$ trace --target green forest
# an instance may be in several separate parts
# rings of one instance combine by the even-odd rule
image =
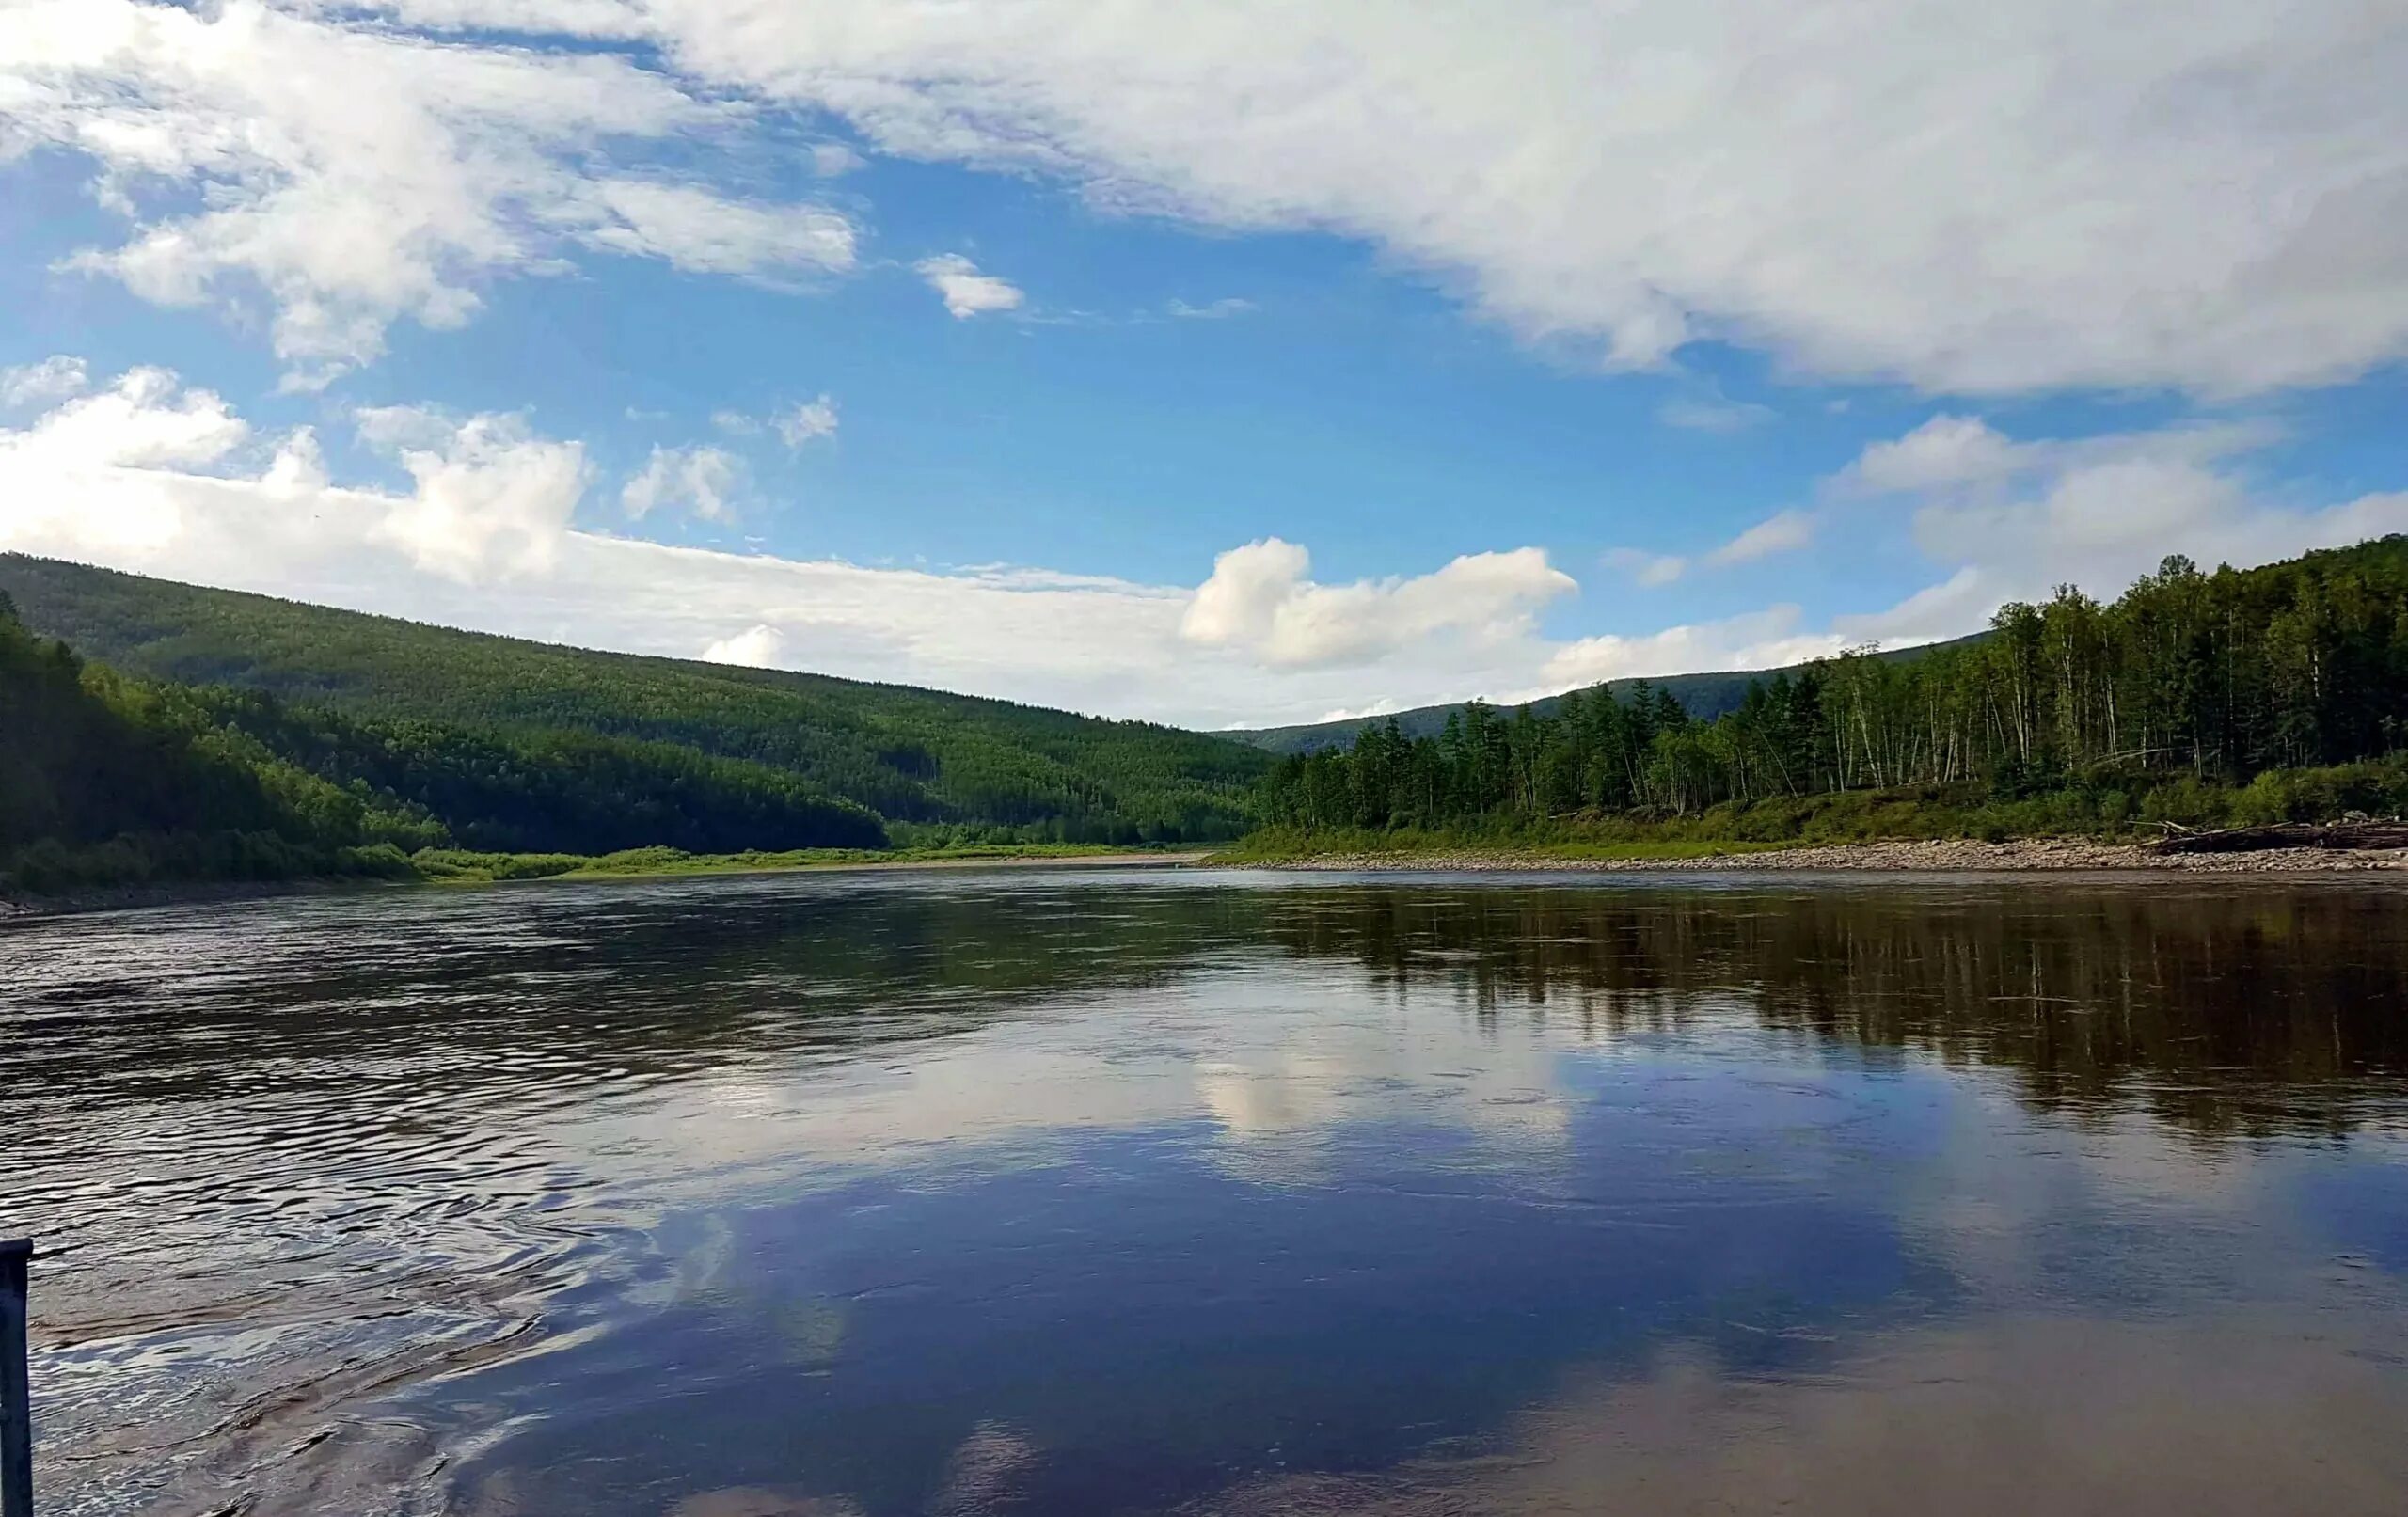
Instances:
[[[1416,738],[1393,722],[1365,730],[1350,747],[1283,758],[1263,788],[1264,822],[1290,836],[1366,832],[1635,834],[1756,841],[1865,835],[2114,830],[2138,823],[2275,820],[2354,809],[2398,811],[2408,798],[2408,774],[2394,761],[2408,724],[2408,538],[2394,537],[2256,569],[2206,571],[2176,556],[2107,605],[2067,587],[2045,604],[2002,607],[1987,634],[1907,657],[1861,651],[1750,682],[1732,710],[1700,721],[1664,688],[1580,691],[1509,714],[1477,703],[1450,714],[1436,735]]]
[[[695,853],[1215,842],[1243,833],[1268,754],[1225,738],[905,687],[548,646],[10,555],[0,557],[0,880],[34,890],[119,880],[276,877],[303,873],[407,872],[401,860],[427,849],[586,856],[649,848]]]
[[[1946,835],[2125,834],[2154,822],[2199,826],[2408,809],[2408,538],[2395,537],[2243,572],[2172,558],[2109,605],[2066,588],[2045,604],[2003,607],[1986,634],[1918,652],[1860,652],[1712,687],[1719,715],[1694,716],[1668,687],[1618,683],[1503,712],[1474,702],[1425,736],[1386,720],[1341,747],[1280,758],[1227,738],[897,687],[569,649],[194,587],[19,556],[0,556],[0,889],[35,893],[128,882],[366,875],[430,878],[626,872],[918,852],[1236,841],[1257,855],[1484,840],[1632,848]]]

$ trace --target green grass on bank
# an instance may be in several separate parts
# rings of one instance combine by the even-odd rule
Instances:
[[[2381,816],[2408,814],[2408,756],[2319,768],[2267,771],[2239,787],[2187,778],[2144,785],[2101,781],[2007,798],[1977,785],[1834,793],[1724,803],[1683,816],[1585,814],[1536,819],[1504,816],[1441,830],[1259,830],[1215,857],[1221,861],[1262,863],[1350,854],[1402,856],[1486,851],[1542,859],[1676,860],[1790,847],[1906,840],[2067,837],[2130,842],[2163,836],[2166,824],[2197,829],[2337,819],[2353,812]]]
[[[409,857],[409,862],[420,877],[444,883],[475,883],[551,878],[599,879],[850,867],[1058,859],[1114,859],[1164,851],[1093,845],[1030,844],[884,849],[831,848],[699,854],[666,847],[645,847],[595,856],[552,853],[496,853],[428,848]]]
[[[174,898],[180,893],[247,886],[359,882],[468,884],[551,878],[603,879],[827,868],[1091,858],[1103,861],[1172,850],[1095,845],[1003,844],[872,849],[833,848],[697,854],[668,847],[646,847],[594,856],[558,853],[503,853],[430,847],[407,854],[389,845],[338,848],[302,848],[270,833],[131,835],[77,848],[46,842],[0,860],[0,899],[35,903],[85,900]]]
[[[1481,854],[1545,860],[1608,861],[1685,861],[1799,845],[1795,843],[1750,843],[1703,839],[1611,839],[1584,835],[1569,826],[1559,830],[1418,830],[1312,831],[1286,829],[1265,829],[1212,856],[1215,864],[1268,866],[1354,856],[1397,860]]]

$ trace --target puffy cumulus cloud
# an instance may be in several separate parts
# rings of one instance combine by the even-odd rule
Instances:
[[[40,146],[80,154],[97,166],[96,195],[131,219],[123,243],[86,250],[74,263],[119,278],[144,299],[172,305],[266,303],[276,349],[298,384],[314,384],[377,356],[395,319],[456,325],[478,308],[480,285],[501,273],[550,271],[578,245],[656,258],[696,271],[768,276],[848,268],[854,258],[851,224],[825,207],[752,203],[705,187],[612,171],[613,157],[669,140],[707,147],[746,130],[747,109],[608,51],[532,48],[417,34],[361,19],[348,6],[244,0],[191,9],[126,0],[17,0],[0,46],[0,159]],[[559,0],[391,5],[388,11],[430,26],[528,26],[608,36],[629,35],[633,18],[624,8]]]
[[[776,628],[766,624],[755,624],[743,631],[710,642],[703,651],[701,656],[705,661],[753,668],[776,668],[784,649],[784,638]]]
[[[534,438],[514,417],[478,416],[445,430],[420,446],[400,448],[398,458],[416,484],[411,494],[392,499],[369,533],[369,541],[398,548],[416,567],[464,584],[547,573],[556,561],[564,531],[584,489],[587,472],[581,444]]]
[[[706,521],[724,521],[734,514],[734,497],[744,477],[740,463],[724,450],[704,445],[673,448],[654,447],[645,467],[627,480],[621,492],[621,503],[630,517],[641,518],[660,508],[683,509]]]
[[[44,403],[81,393],[89,386],[87,366],[82,359],[65,356],[54,356],[37,363],[0,369],[0,406],[16,407]]]
[[[2012,469],[1963,468],[1955,482],[1877,494],[1838,480],[1825,512],[1894,513],[1936,568],[1932,585],[1889,609],[1810,623],[1795,607],[1562,642],[1541,633],[1537,615],[1576,588],[1537,548],[1470,555],[1418,577],[1322,585],[1303,546],[1270,538],[1225,552],[1194,588],[1004,565],[941,572],[695,550],[577,529],[591,473],[579,444],[534,435],[519,419],[396,406],[355,412],[351,425],[407,482],[383,486],[334,481],[309,429],[263,435],[214,395],[153,368],[97,380],[16,426],[0,425],[0,546],[504,634],[671,656],[751,661],[1201,727],[1275,724],[1380,703],[1394,709],[1482,695],[1509,701],[1622,676],[1787,664],[1872,638],[1895,645],[1975,629],[2003,596],[2040,594],[2063,577],[2110,594],[2169,548],[2243,564],[2408,526],[2408,492],[2309,507],[2252,492],[2244,467],[2267,434],[2245,427],[2186,428],[2074,442],[2000,437],[1972,454],[2010,453]]]
[[[186,387],[163,370],[117,375],[0,435],[0,546],[497,633],[670,656],[747,660],[1205,727],[1298,719],[1362,699],[1367,687],[1411,705],[1526,684],[1546,651],[1512,608],[1570,588],[1536,553],[1479,555],[1416,580],[1329,588],[1305,581],[1302,555],[1263,626],[1236,625],[1226,644],[1196,643],[1182,633],[1197,589],[1006,565],[941,572],[689,549],[575,528],[592,476],[580,445],[534,435],[519,419],[402,406],[357,410],[350,423],[368,449],[392,459],[404,484],[388,488],[333,480],[309,431],[263,435],[207,390]]]
[[[2244,422],[2179,425],[2152,431],[2071,439],[2015,440],[1977,419],[1943,414],[1896,439],[1872,444],[1831,482],[1835,497],[1855,498],[1858,511],[1900,504],[1909,512],[1914,544],[1946,577],[1884,612],[1834,619],[1833,629],[1853,640],[1924,640],[1976,630],[2003,600],[2041,598],[2062,582],[2110,598],[2171,553],[2183,553],[2204,564],[2251,565],[2408,529],[2408,492],[2369,494],[2337,503],[2308,506],[2262,493],[2248,475],[2249,457],[2280,435],[2268,426]]]
[[[453,421],[432,412],[397,407],[359,415],[362,440],[393,456],[414,483],[408,492],[336,487],[328,480],[315,435],[307,428],[262,439],[214,392],[182,387],[168,371],[136,368],[93,392],[67,401],[21,430],[0,430],[0,546],[286,593],[322,593],[372,577],[417,573],[455,586],[478,585],[549,568],[583,485],[582,448],[531,436],[515,419],[486,416]]]
[[[1843,487],[1877,494],[1984,484],[2007,480],[2024,468],[2030,454],[1977,418],[1944,414],[1936,416],[1897,439],[1869,444],[1838,480]]]
[[[958,321],[983,314],[1016,309],[1024,304],[1024,292],[1005,279],[979,272],[973,261],[958,253],[926,257],[912,267],[941,297],[948,312]]]
[[[1210,577],[1196,592],[1181,621],[1180,634],[1193,644],[1249,650],[1272,667],[1360,666],[1442,637],[1492,646],[1529,639],[1538,608],[1578,587],[1537,548],[1465,555],[1428,576],[1332,586],[1311,582],[1307,549],[1271,537],[1220,554]]]
[[[180,392],[173,374],[155,369],[136,369],[98,392],[69,400],[23,430],[0,430],[0,545],[30,551],[147,559],[166,549],[181,535],[182,520],[176,491],[151,482],[156,472],[205,469],[218,464],[250,441],[250,428],[209,391]]]
[[[1094,7],[1078,0],[650,1],[643,13],[678,71],[843,119],[879,151],[1075,178],[1097,202],[1244,229],[1305,229],[1358,236],[1436,274],[1528,337],[1592,343],[1619,364],[1646,365],[1702,337],[1765,349],[1794,371],[1902,379],[1941,392],[2007,392],[2068,386],[2162,386],[2231,392],[2336,380],[2408,354],[2408,41],[2393,8],[2353,0],[2132,0],[2105,22],[2087,0],[2020,0],[1968,26],[1962,8],[1937,0],[1870,0],[1837,10],[1772,0],[1643,0],[1613,6],[1516,0],[1464,8],[1384,0],[1306,10],[1274,0]]]

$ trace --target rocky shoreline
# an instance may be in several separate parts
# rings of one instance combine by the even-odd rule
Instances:
[[[2020,873],[2062,871],[2287,875],[2408,871],[2408,849],[2350,850],[2301,847],[2230,853],[2158,853],[2141,845],[2052,837],[1994,843],[1968,839],[1888,841],[1784,848],[1676,859],[1595,859],[1476,849],[1420,854],[1351,853],[1314,856],[1268,863],[1274,869],[1340,872],[1507,871],[1675,872]]]

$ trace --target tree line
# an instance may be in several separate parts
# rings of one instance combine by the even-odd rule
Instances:
[[[1642,685],[1620,697],[1603,689],[1564,695],[1548,713],[1472,703],[1452,714],[1436,737],[1408,738],[1394,722],[1364,731],[1352,746],[1283,759],[1263,784],[1264,819],[1289,829],[1448,829],[1481,823],[1604,815],[1690,817],[1719,807],[1799,802],[1842,793],[1918,789],[1975,800],[2075,790],[2121,799],[2123,812],[2197,810],[2210,793],[2292,771],[2384,757],[2400,751],[2408,722],[2408,538],[2397,536],[2251,570],[2205,570],[2177,555],[2108,604],[2067,585],[2045,603],[2002,607],[1985,637],[1905,659],[1860,649],[1750,685],[1736,710],[1697,721],[1669,693]]]

